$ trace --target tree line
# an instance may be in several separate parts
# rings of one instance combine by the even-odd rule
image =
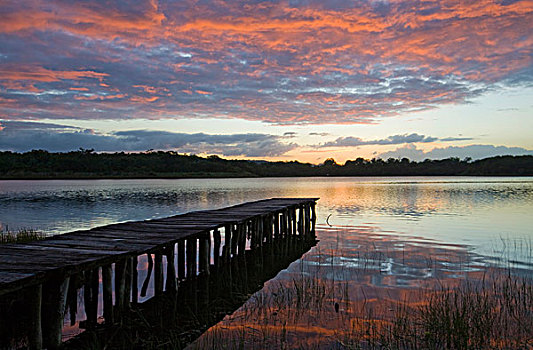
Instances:
[[[23,153],[5,151],[0,153],[0,179],[91,178],[173,178],[196,177],[280,177],[303,176],[516,176],[533,176],[533,156],[498,156],[478,160],[451,158],[437,160],[411,161],[407,158],[399,159],[392,158],[385,160],[379,158],[369,159],[358,158],[339,165],[333,158],[326,159],[323,164],[317,165],[295,161],[280,162],[224,159],[217,156],[204,157],[180,154],[172,151],[157,151],[137,153],[97,153],[92,150],[80,149],[78,151],[54,153],[43,150],[34,150]]]

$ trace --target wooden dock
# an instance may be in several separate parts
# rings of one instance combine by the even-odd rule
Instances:
[[[176,291],[181,281],[210,273],[235,258],[282,237],[293,236],[305,239],[315,239],[316,210],[315,205],[318,198],[273,198],[220,209],[200,211],[159,219],[115,224],[84,231],[77,231],[26,244],[9,244],[0,246],[0,298],[21,291],[27,294],[27,303],[32,322],[28,334],[28,346],[33,349],[58,348],[61,344],[61,333],[71,277],[83,274],[86,325],[97,324],[98,292],[101,277],[103,291],[103,316],[106,324],[119,321],[125,309],[138,302],[140,296],[145,295],[153,271],[155,295]],[[147,254],[149,266],[148,274],[140,291],[138,287],[137,259],[142,254]]]

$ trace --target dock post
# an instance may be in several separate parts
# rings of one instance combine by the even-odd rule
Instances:
[[[246,234],[247,234],[246,230],[247,226],[246,222],[238,224],[237,229],[239,237],[238,248],[238,253],[239,255],[243,255],[245,254],[246,244]]]
[[[157,296],[161,295],[163,291],[163,284],[164,280],[163,269],[163,265],[162,260],[163,256],[160,251],[155,253],[154,266],[154,294]]]
[[[316,233],[316,221],[317,217],[316,212],[316,202],[312,202],[311,207],[311,222],[312,224],[311,229],[313,237],[315,237]]]
[[[193,238],[188,238],[187,241],[187,245],[186,250],[187,254],[187,278],[195,277],[197,273],[197,238],[195,237]]]
[[[279,217],[278,213],[274,213],[273,216],[274,232],[274,236],[275,238],[279,238],[280,234],[279,225]]]
[[[303,207],[304,206],[300,205],[298,207],[298,231],[301,236],[304,237],[304,218]]]
[[[271,243],[272,241],[272,226],[273,228],[272,221],[272,216],[270,215],[268,215],[264,217],[264,226],[266,229],[266,233],[265,231],[266,237],[266,243]]]
[[[43,347],[47,349],[56,349],[60,348],[62,341],[62,329],[68,289],[70,277],[56,276],[55,277],[44,283],[42,292],[43,296],[42,301],[42,317],[41,321],[43,340]]]
[[[146,295],[152,273],[154,266],[153,258],[151,253],[146,253],[148,265],[147,270],[147,274],[141,288],[140,297],[145,297]]]
[[[41,321],[42,292],[42,284],[38,284],[29,290],[28,301],[30,316],[30,321],[28,337],[28,346],[30,350],[41,350],[43,346],[43,341]]]
[[[285,237],[287,234],[286,217],[285,213],[283,212],[281,212],[280,215],[280,232],[282,237]]]
[[[264,240],[264,224],[263,226],[264,221],[262,216],[260,216],[257,218],[258,224],[258,246],[261,247],[263,246]]]
[[[225,261],[229,261],[231,257],[231,244],[232,238],[231,225],[227,224],[226,226],[225,224],[225,240],[223,250],[224,259]]]
[[[78,303],[78,294],[77,287],[79,278],[79,274],[75,274],[70,276],[70,280],[67,295],[67,306],[69,310],[70,325],[73,326],[76,324],[77,311]]]
[[[131,257],[126,259],[126,264],[125,285],[125,297],[124,301],[125,305],[124,304],[125,308],[129,308],[130,307],[132,290],[132,279],[133,271],[132,273],[133,262]]]
[[[165,288],[166,290],[174,293],[177,292],[177,287],[178,289],[177,282],[175,264],[175,248],[174,244],[169,245],[171,246],[166,247],[165,253],[167,261],[167,267],[166,286]]]
[[[210,233],[208,232],[201,235],[199,239],[199,267],[200,273],[209,274],[210,256]]]
[[[218,228],[213,231],[213,237],[214,245],[213,250],[214,264],[218,269],[220,262],[220,253],[221,239],[221,235],[219,230]]]
[[[305,224],[306,229],[305,231],[308,236],[310,235],[311,222],[310,211],[310,207],[309,203],[306,203],[305,206],[305,220],[306,226]]]
[[[86,329],[93,328],[97,323],[98,299],[99,277],[99,268],[85,271],[84,292],[84,305],[86,317]]]
[[[293,235],[297,235],[298,233],[298,223],[296,219],[296,207],[293,207],[289,210],[291,211],[292,223],[292,231]]]
[[[137,305],[138,301],[139,294],[138,287],[138,256],[134,256],[132,259],[132,293],[131,291],[132,297],[132,303]]]
[[[250,235],[250,247],[251,249],[255,249],[257,245],[256,240],[257,242],[257,234],[258,226],[257,221],[254,217],[252,220]]]
[[[237,254],[238,243],[240,239],[238,227],[236,229],[235,224],[231,224],[232,237],[231,244],[231,254],[232,256],[236,256]]]
[[[121,321],[124,313],[124,309],[126,296],[125,297],[126,273],[126,265],[127,265],[125,260],[121,260],[115,263],[115,306],[116,318]]]
[[[185,242],[183,239],[178,241],[177,246],[178,250],[177,251],[178,258],[177,256],[177,270],[179,280],[184,280],[186,275],[186,271],[185,264],[186,260],[185,249]]]
[[[292,220],[291,211],[289,209],[285,209],[285,211],[287,219],[287,227],[288,235],[291,236],[293,235],[292,226]]]
[[[114,323],[113,303],[113,299],[112,294],[113,294],[112,287],[112,265],[106,265],[102,267],[102,273],[103,295],[103,310],[105,323],[109,325]]]

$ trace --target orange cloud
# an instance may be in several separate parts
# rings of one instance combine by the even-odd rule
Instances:
[[[71,84],[69,80],[95,79],[106,94],[75,96],[76,100],[87,100],[85,118],[93,115],[96,107],[102,107],[108,116],[151,118],[174,115],[179,108],[181,115],[218,115],[280,123],[373,123],[379,118],[432,108],[441,104],[462,102],[495,84],[531,67],[533,46],[533,0],[524,0],[505,4],[487,0],[474,1],[398,0],[383,2],[365,1],[355,2],[308,2],[304,5],[292,6],[285,2],[254,3],[231,1],[158,3],[154,0],[124,4],[119,1],[103,5],[96,2],[64,2],[29,0],[23,7],[15,1],[5,6],[0,24],[1,34],[36,46],[12,56],[24,59],[0,65],[0,86],[10,90],[22,90],[35,93],[54,90],[90,91],[87,87]],[[89,106],[89,102],[121,98],[129,95],[128,103],[158,102],[130,110],[124,105]],[[35,111],[64,108],[73,100],[71,95],[55,98],[56,106],[41,106],[39,101],[20,101],[20,106],[35,106]],[[63,35],[73,40],[65,47],[53,37]],[[52,65],[56,62],[68,62],[68,68]],[[526,73],[518,79],[528,79]],[[195,95],[210,95],[209,99]]]
[[[195,90],[196,93],[203,95],[212,95],[212,92],[200,90]]]
[[[24,81],[47,82],[56,82],[62,80],[78,80],[84,78],[95,78],[100,80],[110,75],[110,74],[84,70],[76,71],[72,70],[66,71],[56,71],[47,69],[43,67],[37,66],[2,65],[0,65],[0,80]]]

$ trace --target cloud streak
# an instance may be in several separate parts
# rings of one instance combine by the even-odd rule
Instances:
[[[445,104],[462,103],[491,89],[495,86],[532,83],[533,79],[532,60],[533,34],[529,23],[533,22],[533,4],[529,1],[503,1],[483,0],[468,2],[453,0],[443,2],[435,0],[361,1],[241,1],[96,1],[80,2],[28,0],[24,2],[7,0],[0,5],[0,115],[6,119],[105,119],[209,117],[226,117],[286,124],[354,123],[375,123],[384,118],[407,112],[426,110]]]
[[[421,161],[425,159],[444,159],[452,157],[457,157],[461,159],[469,157],[475,160],[494,156],[513,155],[533,155],[533,150],[529,150],[521,147],[512,147],[489,145],[478,145],[456,146],[452,146],[440,148],[435,148],[430,151],[419,150],[415,145],[406,145],[395,150],[379,154],[378,157],[383,159],[394,158],[403,158],[405,157],[415,161]]]
[[[80,148],[91,149],[101,152],[128,151],[165,150],[173,150],[185,153],[198,153],[216,154],[227,156],[264,157],[273,157],[282,155],[296,147],[295,143],[286,143],[281,141],[279,136],[255,133],[222,135],[198,133],[192,134],[163,131],[150,131],[142,130],[122,131],[105,134],[98,133],[90,129],[82,129],[61,125],[45,123],[3,121],[0,125],[0,150],[6,150],[22,152],[34,149],[44,149],[55,152],[76,150]]]
[[[440,138],[413,133],[409,134],[393,135],[383,139],[369,140],[364,140],[358,137],[341,137],[333,141],[318,145],[318,147],[354,147],[370,145],[396,145],[401,144],[424,143],[428,143],[438,141],[448,142],[451,141],[457,141],[472,140],[472,138],[460,137],[452,137]]]

